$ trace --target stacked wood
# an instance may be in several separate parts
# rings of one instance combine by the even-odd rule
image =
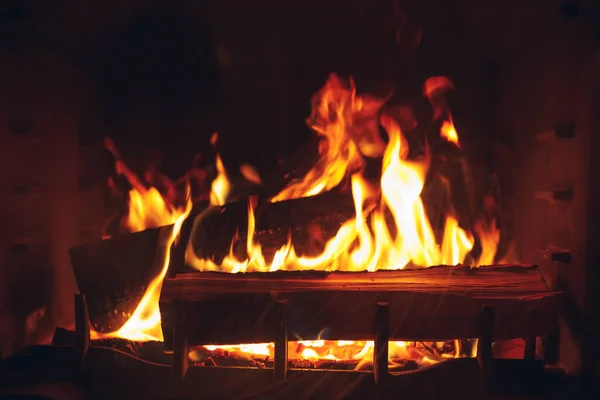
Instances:
[[[479,315],[484,304],[495,308],[494,336],[497,340],[529,336],[543,336],[555,328],[557,293],[549,289],[535,266],[510,265],[474,268],[444,266],[396,271],[360,272],[318,272],[310,271],[235,274],[215,273],[180,274],[164,283],[161,301],[166,303],[185,302],[189,326],[192,327],[189,338],[190,344],[259,343],[274,340],[282,317],[276,313],[275,302],[286,302],[288,331],[307,340],[316,339],[325,327],[328,337],[338,340],[372,340],[376,304],[383,301],[390,304],[390,340],[432,341],[456,338],[474,338],[479,336]],[[163,332],[172,328],[163,320]]]

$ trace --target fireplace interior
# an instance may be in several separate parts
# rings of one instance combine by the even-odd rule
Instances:
[[[10,1],[3,5],[0,45],[3,79],[0,85],[4,196],[0,290],[0,398],[238,398],[577,398],[594,395],[599,377],[598,253],[600,186],[595,180],[600,108],[598,51],[600,6],[593,1],[493,2],[425,0],[224,2],[210,1],[93,2],[82,4]]]

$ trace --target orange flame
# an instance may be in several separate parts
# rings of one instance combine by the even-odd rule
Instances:
[[[224,205],[231,190],[231,185],[220,155],[216,154],[216,163],[217,177],[213,181],[211,185],[210,200],[210,204],[214,206],[219,205]],[[218,139],[218,133],[214,132],[210,140],[213,147],[216,147]]]
[[[434,111],[434,119],[438,120],[446,114],[447,118],[442,124],[440,131],[440,135],[446,140],[455,144],[460,147],[458,135],[453,122],[452,117],[445,100],[444,96],[446,92],[454,88],[454,84],[446,77],[437,76],[427,79],[423,87],[423,94],[429,99]]]
[[[451,119],[450,120],[444,121],[440,129],[440,135],[445,139],[450,142],[454,143],[458,146],[460,147],[459,138],[458,139],[458,134]]]
[[[255,239],[255,216],[256,198],[250,198],[248,206],[248,230],[246,238],[246,259],[239,259],[231,250],[219,266],[209,259],[198,258],[188,245],[185,262],[201,271],[239,272],[289,270],[356,270],[401,269],[409,265],[423,267],[442,264],[455,265],[464,262],[474,245],[474,235],[459,226],[459,221],[451,210],[446,214],[444,231],[439,244],[426,212],[421,196],[429,168],[429,153],[417,160],[408,160],[409,146],[397,121],[379,111],[385,100],[356,95],[353,83],[347,89],[339,78],[332,76],[326,85],[314,98],[310,126],[323,140],[320,147],[320,158],[303,179],[291,183],[270,201],[274,202],[316,195],[336,187],[345,177],[350,176],[356,216],[348,220],[326,244],[323,252],[316,257],[297,256],[291,237],[277,250],[270,261],[265,258],[261,246]],[[126,227],[132,232],[154,227],[172,225],[164,230],[161,274],[153,279],[132,317],[116,332],[105,334],[94,333],[93,338],[118,337],[134,340],[162,340],[158,301],[163,280],[168,270],[170,250],[185,219],[191,211],[191,202],[188,195],[185,206],[176,206],[153,187],[147,187],[117,158],[117,171],[127,177],[132,186]],[[475,225],[475,232],[480,239],[482,251],[476,265],[493,263],[500,235],[493,221]],[[218,175],[212,183],[210,201],[212,206],[225,204],[231,187],[222,159],[217,155],[216,164]],[[361,173],[365,157],[383,157],[379,188],[371,187]],[[452,84],[440,79],[430,83],[427,94],[437,111],[442,107],[433,93]],[[325,354],[314,345],[301,350],[305,358],[335,357],[335,345]],[[450,117],[442,133],[447,140],[458,143],[458,135]],[[372,353],[372,342],[363,342],[355,356],[362,359]],[[253,169],[242,166],[241,173],[253,183],[260,184],[260,179]],[[252,348],[245,349],[248,353],[263,354],[270,348],[255,343]],[[389,140],[386,145],[379,135],[379,125],[386,130]],[[215,132],[210,142],[215,146],[218,137]]]
[[[351,361],[356,371],[372,363],[374,348],[374,341],[326,340],[316,340],[288,341],[288,360],[327,361]],[[389,342],[388,347],[389,354],[388,362],[392,367],[400,360],[413,360],[419,365],[429,365],[450,358],[460,357],[462,351],[460,341],[449,342],[452,346],[448,349],[445,342],[415,342],[393,341]],[[274,343],[258,343],[256,344],[221,345],[207,345],[202,347],[213,354],[218,351],[225,352],[231,356],[253,357],[272,360],[274,356]],[[202,362],[202,354],[193,348],[188,355],[193,362]],[[435,351],[428,350],[435,348]]]
[[[211,187],[210,198],[210,205],[224,205],[231,188],[227,173],[222,162],[220,155],[216,155],[216,167],[218,174],[212,183]]]
[[[92,330],[91,339],[114,338],[121,338],[138,341],[163,340],[159,303],[159,299],[163,281],[168,271],[170,258],[171,248],[179,234],[182,225],[192,209],[189,186],[186,184],[186,197],[184,206],[177,206],[160,193],[157,188],[152,186],[147,188],[135,174],[126,165],[120,158],[115,145],[107,138],[107,148],[116,156],[116,167],[117,173],[124,175],[132,187],[129,193],[129,206],[128,213],[123,222],[128,232],[136,232],[151,228],[164,227],[160,234],[157,262],[161,263],[161,271],[149,284],[142,298],[131,316],[119,330],[107,333],[100,333]]]
[[[374,157],[380,156],[386,146],[378,134],[377,121],[377,113],[385,101],[373,98],[356,96],[356,88],[351,80],[348,89],[338,77],[332,75],[323,89],[316,94],[313,99],[313,111],[308,121],[310,126],[317,134],[323,138],[319,146],[320,157],[318,161],[302,180],[292,183],[280,193],[272,198],[272,202],[311,196],[327,191],[338,185],[347,174],[362,168],[364,164],[363,155]]]
[[[111,338],[122,338],[137,341],[163,341],[163,336],[161,322],[161,316],[159,306],[159,300],[163,281],[168,271],[170,258],[171,248],[179,234],[182,225],[191,210],[191,202],[187,202],[186,207],[171,226],[165,227],[163,232],[161,232],[160,248],[164,251],[162,259],[162,265],[161,272],[150,283],[145,293],[131,316],[122,327],[115,332],[101,334],[96,332],[92,335],[92,339]]]

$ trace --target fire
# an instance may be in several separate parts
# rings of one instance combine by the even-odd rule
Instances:
[[[320,158],[303,179],[291,183],[269,201],[274,202],[316,195],[335,187],[349,175],[355,207],[355,217],[345,222],[334,236],[326,244],[322,253],[315,257],[299,256],[291,239],[282,245],[271,260],[265,259],[260,243],[254,240],[256,223],[254,209],[257,201],[248,201],[248,231],[246,239],[246,258],[240,258],[231,251],[218,266],[213,260],[198,258],[189,246],[186,256],[187,263],[200,271],[242,272],[288,270],[328,270],[375,271],[381,269],[401,269],[407,266],[424,267],[435,265],[454,265],[465,263],[480,265],[493,264],[500,236],[494,221],[487,223],[478,222],[474,227],[475,234],[461,227],[451,205],[446,212],[443,234],[436,236],[421,196],[429,169],[431,155],[427,149],[421,158],[409,159],[409,145],[401,130],[399,123],[380,109],[386,100],[357,96],[353,82],[346,88],[338,77],[332,76],[325,86],[313,99],[313,111],[308,123],[318,135],[325,137],[320,150]],[[446,115],[448,119],[442,126],[442,138],[458,144],[458,135],[441,94],[454,86],[447,78],[435,77],[426,81],[424,92],[431,102],[436,118]],[[380,187],[374,188],[362,174],[364,156],[375,157],[382,156]],[[468,258],[476,241],[475,236],[479,239],[482,252],[481,256]],[[390,140],[385,145],[378,132],[378,125],[385,130]]]
[[[458,138],[458,134],[451,119],[447,121],[444,121],[441,127],[440,131],[440,135],[449,142],[450,142],[454,143],[460,147],[459,139]]]
[[[354,82],[349,81],[349,88],[346,88],[342,80],[332,75],[324,88],[313,97],[313,110],[308,122],[313,131],[323,139],[319,145],[320,158],[314,166],[302,180],[292,183],[271,199],[272,202],[311,196],[327,191],[337,186],[347,174],[362,168],[364,164],[363,155],[374,157],[380,156],[386,146],[378,134],[377,119],[377,113],[385,101],[368,97],[357,97]]]
[[[185,204],[177,205],[169,198],[168,194],[164,195],[154,186],[147,187],[127,166],[121,159],[113,142],[107,139],[106,146],[116,157],[116,172],[126,177],[132,188],[129,192],[129,203],[128,212],[122,223],[129,232],[136,232],[151,228],[164,227],[160,235],[158,259],[161,264],[161,271],[149,284],[142,298],[131,316],[119,330],[107,333],[100,333],[92,330],[91,335],[92,339],[119,338],[138,341],[163,340],[159,302],[160,294],[164,278],[168,272],[171,249],[179,234],[182,225],[192,209],[192,204],[190,196],[189,185],[186,185]]]
[[[92,339],[98,339],[110,337],[122,338],[137,341],[163,341],[163,336],[161,324],[161,316],[159,306],[159,300],[163,281],[168,271],[170,258],[171,248],[179,234],[182,225],[191,210],[191,202],[187,202],[186,207],[170,227],[164,227],[165,231],[161,232],[161,241],[159,247],[164,249],[161,272],[150,282],[146,291],[132,315],[120,329],[115,332],[100,334],[96,332],[92,335]]]
[[[323,139],[319,147],[320,158],[303,179],[291,183],[269,201],[274,202],[312,196],[333,189],[349,177],[356,215],[342,224],[336,235],[329,239],[320,255],[313,257],[297,255],[291,238],[276,251],[272,259],[267,260],[255,236],[257,198],[250,198],[248,204],[248,231],[246,237],[246,258],[237,258],[232,249],[219,266],[209,259],[200,259],[191,251],[186,252],[186,262],[200,271],[219,271],[233,273],[256,271],[297,270],[328,270],[375,271],[381,269],[401,269],[407,266],[420,267],[466,263],[478,237],[482,253],[472,264],[480,265],[493,263],[500,236],[495,220],[476,222],[473,232],[460,226],[459,220],[450,206],[446,213],[443,234],[436,236],[421,197],[432,158],[428,150],[421,158],[409,159],[409,147],[398,122],[380,110],[386,99],[357,95],[352,80],[348,85],[333,75],[323,89],[314,96],[312,113],[308,121],[311,128]],[[171,248],[192,207],[189,191],[184,203],[177,205],[174,194],[161,192],[157,187],[144,184],[121,160],[113,144],[108,140],[107,146],[117,158],[117,172],[126,177],[132,187],[129,193],[129,212],[123,223],[129,233],[155,227],[163,227],[160,258],[161,272],[151,282],[131,318],[117,331],[104,334],[93,332],[93,338],[116,337],[140,341],[163,340],[158,303],[163,280],[168,270]],[[373,343],[346,341],[300,341],[292,354],[304,359],[335,360],[351,359],[364,361],[372,357]],[[431,102],[437,118],[446,115],[441,131],[442,138],[458,145],[459,139],[450,115],[439,93],[454,86],[445,78],[438,77],[425,83],[425,93]],[[215,207],[225,204],[232,188],[221,157],[216,155],[217,176],[211,185],[210,204]],[[272,343],[229,346],[205,346],[206,350],[226,349],[254,355],[272,356]],[[371,184],[363,174],[366,157],[381,158],[381,175],[378,186]],[[418,344],[408,346],[403,342],[390,343],[390,357],[402,358]],[[252,167],[244,165],[239,170],[249,181],[260,185],[260,178]],[[389,139],[386,144],[378,132],[381,126],[386,132]],[[433,362],[430,353],[420,356],[421,362]],[[218,137],[216,132],[210,141],[215,147]],[[454,354],[458,355],[460,343],[456,343]]]
[[[217,205],[224,205],[231,189],[231,185],[220,155],[216,154],[216,168],[218,175],[213,181],[211,185],[210,200],[210,204],[214,206]],[[215,148],[218,140],[218,134],[216,131],[211,137],[211,143]]]
[[[210,200],[211,205],[224,205],[228,195],[231,188],[227,174],[222,161],[220,155],[217,155],[216,160],[216,167],[218,174],[212,183],[211,187]]]

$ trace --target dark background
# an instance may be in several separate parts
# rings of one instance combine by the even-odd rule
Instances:
[[[511,12],[511,7],[482,6],[467,0],[453,2],[435,1],[267,1],[258,3],[241,1],[92,1],[81,4],[70,1],[47,2],[34,0],[5,2],[2,41],[9,54],[48,49],[68,58],[88,79],[94,101],[88,111],[88,127],[80,132],[84,140],[93,140],[106,135],[114,137],[129,163],[142,170],[150,163],[160,163],[158,168],[172,176],[180,176],[198,151],[207,151],[209,136],[219,130],[226,164],[249,161],[267,170],[277,157],[291,152],[311,136],[303,121],[309,114],[309,97],[321,87],[331,72],[354,77],[359,90],[385,92],[395,90],[395,101],[408,103],[417,109],[418,116],[425,120],[431,115],[427,102],[421,95],[421,84],[431,75],[446,75],[456,82],[457,90],[454,111],[461,136],[466,138],[493,134],[495,75],[494,59],[518,52],[515,45],[526,46],[515,35],[534,42],[536,29],[523,25],[515,28],[515,18],[535,18],[539,11],[520,8],[519,14]]]

